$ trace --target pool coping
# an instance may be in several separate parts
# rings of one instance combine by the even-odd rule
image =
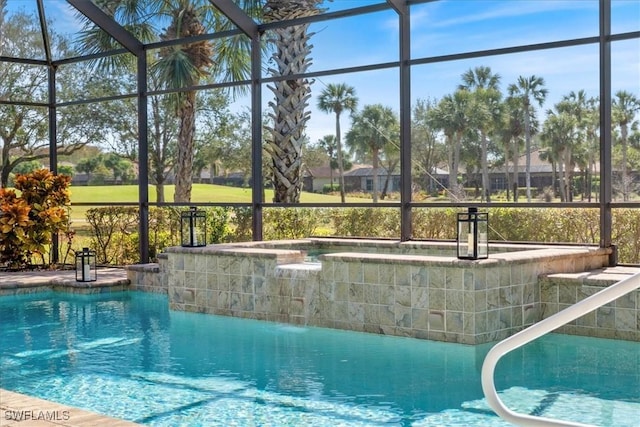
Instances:
[[[74,427],[92,427],[102,425],[113,427],[132,427],[141,425],[133,422],[107,416],[93,412],[10,391],[0,388],[0,423],[3,427],[26,426],[51,427],[55,426]]]
[[[130,289],[131,282],[127,277],[126,269],[121,268],[98,268],[97,273],[97,280],[92,282],[80,282],[75,280],[75,270],[42,270],[7,272],[0,272],[0,296],[38,292],[50,290],[77,293],[94,293],[122,291]]]

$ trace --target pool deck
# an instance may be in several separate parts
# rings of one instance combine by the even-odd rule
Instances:
[[[42,291],[48,288],[52,290],[60,290],[81,293],[87,293],[117,291],[128,289],[130,282],[127,277],[126,271],[121,268],[97,268],[97,280],[92,282],[79,282],[75,280],[75,270],[41,270],[10,272],[0,271],[0,296],[7,295]]]
[[[40,399],[9,391],[0,388],[0,427],[52,427],[56,426],[73,427],[105,426],[114,427],[131,427],[140,425],[130,422],[110,417]]]

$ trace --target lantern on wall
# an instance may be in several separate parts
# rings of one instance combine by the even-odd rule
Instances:
[[[467,212],[457,214],[457,257],[460,259],[481,259],[488,258],[488,213],[484,212],[478,212],[476,207],[469,207]]]
[[[75,270],[76,276],[76,281],[81,282],[91,282],[97,280],[96,257],[96,252],[85,247],[80,251],[76,252],[75,256],[76,266]]]
[[[184,247],[200,247],[206,245],[206,212],[198,209],[193,205],[189,210],[181,213],[181,245]]]

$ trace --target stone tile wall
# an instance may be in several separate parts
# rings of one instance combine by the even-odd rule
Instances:
[[[639,268],[621,267],[614,267],[598,271],[586,272],[578,274],[553,274],[542,277],[540,281],[541,301],[544,319],[590,296],[630,275],[638,272]],[[640,290],[637,290],[577,319],[573,322],[559,329],[558,332],[578,335],[627,340],[640,341]]]
[[[168,254],[162,254],[158,255],[158,263],[142,264],[126,266],[126,273],[131,285],[131,289],[146,292],[167,294],[169,277],[168,270]]]
[[[583,271],[601,267],[608,262],[608,251],[591,248],[559,248],[493,253],[489,259],[476,261],[460,260],[450,257],[384,253],[331,253],[320,256],[321,263],[304,263],[304,250],[268,248],[260,241],[261,245],[211,245],[204,248],[169,248],[167,252],[167,288],[171,309],[201,312],[283,322],[406,336],[472,344],[477,344],[502,339],[540,319],[543,314],[538,276],[554,273]]]

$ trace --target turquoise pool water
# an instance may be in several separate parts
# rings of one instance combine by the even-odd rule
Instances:
[[[222,317],[169,311],[166,297],[133,292],[87,296],[53,293],[0,298],[0,387],[153,426],[508,426],[493,414],[484,402],[479,379],[481,364],[490,345],[469,346]],[[640,410],[640,343],[551,335],[507,357],[498,367],[496,381],[506,403],[515,410],[607,426],[638,426]]]

